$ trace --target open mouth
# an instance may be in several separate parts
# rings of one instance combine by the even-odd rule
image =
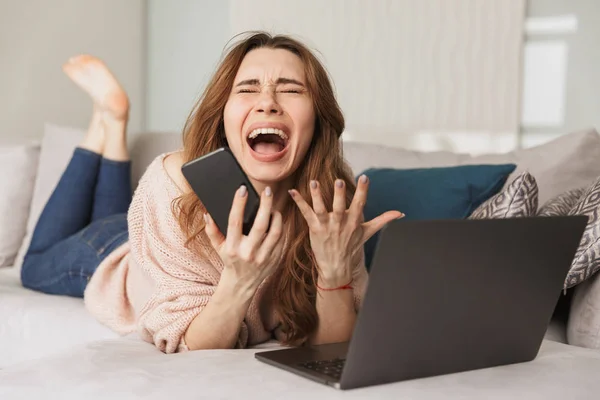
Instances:
[[[273,128],[257,128],[250,132],[247,138],[247,142],[253,151],[259,154],[266,155],[274,155],[283,152],[286,148],[288,144],[288,136],[281,129]]]

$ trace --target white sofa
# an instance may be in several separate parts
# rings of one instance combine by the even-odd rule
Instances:
[[[551,323],[538,357],[532,362],[360,389],[342,393],[258,362],[254,358],[254,353],[264,348],[278,348],[277,343],[272,342],[247,350],[207,351],[166,355],[134,336],[120,337],[95,321],[85,310],[81,299],[46,295],[24,289],[19,282],[19,264],[40,211],[83,132],[49,125],[41,144],[32,146],[22,167],[16,168],[28,177],[34,169],[36,178],[28,194],[21,194],[20,202],[28,202],[25,216],[17,227],[18,215],[11,215],[12,232],[16,232],[20,243],[13,266],[0,269],[0,399],[43,398],[69,399],[96,398],[128,399],[269,398],[303,399],[344,398],[482,399],[518,398],[537,399],[590,399],[599,397],[600,351],[581,340],[582,326],[569,327],[569,316],[557,314]],[[540,204],[562,191],[588,184],[600,175],[600,136],[594,131],[571,134],[538,148],[501,155],[472,156],[449,153],[422,153],[359,143],[345,143],[345,155],[357,173],[368,167],[391,167],[402,168],[470,164],[515,162],[518,166],[514,174],[526,169],[534,175],[540,185]],[[139,178],[145,167],[157,154],[179,148],[180,136],[171,134],[138,135],[131,145],[134,164],[134,179]],[[582,301],[591,302],[600,310],[600,294],[587,290]],[[12,210],[11,205],[0,202],[0,215]],[[575,344],[569,342],[570,337],[580,340]],[[25,178],[16,178],[23,187]]]

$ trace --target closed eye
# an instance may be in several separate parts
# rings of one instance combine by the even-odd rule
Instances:
[[[256,89],[242,89],[238,90],[238,93],[256,93],[259,91]]]
[[[299,94],[303,92],[301,89],[287,89],[283,90],[279,90],[278,92],[283,93],[290,93]]]

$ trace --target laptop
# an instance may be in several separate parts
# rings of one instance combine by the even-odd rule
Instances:
[[[587,222],[587,216],[570,216],[475,220],[394,221],[386,225],[380,233],[370,272],[369,282],[350,342],[258,352],[254,357],[263,362],[338,389],[349,389],[530,361],[536,358]]]

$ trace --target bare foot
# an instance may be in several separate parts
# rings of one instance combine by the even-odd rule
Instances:
[[[129,106],[129,101],[126,93],[104,63],[98,58],[88,55],[81,55],[70,58],[63,66],[63,71],[81,88],[90,95],[96,107],[111,116],[117,120],[126,120],[128,116]]]

